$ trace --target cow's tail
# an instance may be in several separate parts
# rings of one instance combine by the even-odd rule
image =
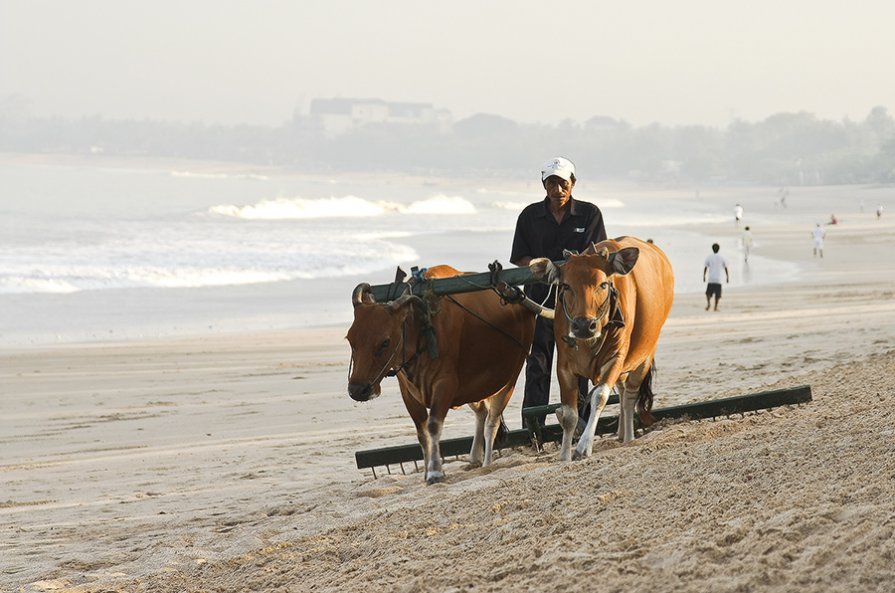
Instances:
[[[651,411],[653,404],[654,394],[652,390],[652,380],[656,370],[655,361],[651,361],[650,367],[639,388],[636,405],[642,426],[650,426],[654,421]]]
[[[509,430],[504,420],[503,415],[500,416],[500,421],[495,439],[494,446],[495,449],[500,448],[504,448],[509,446],[509,441],[508,437],[509,433]]]

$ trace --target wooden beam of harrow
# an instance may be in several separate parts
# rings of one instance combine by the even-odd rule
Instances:
[[[688,418],[696,420],[724,417],[783,406],[810,402],[812,398],[810,386],[804,385],[796,387],[654,409],[652,413],[655,420]],[[560,424],[549,424],[541,428],[535,419],[545,414],[549,416],[558,408],[559,404],[524,408],[522,412],[526,428],[510,431],[501,444],[502,448],[531,445],[541,450],[546,442],[559,442],[563,436]],[[376,478],[375,467],[385,467],[390,472],[390,465],[400,465],[403,471],[403,463],[416,462],[423,459],[421,447],[415,444],[360,451],[355,452],[357,469],[371,468]],[[472,436],[441,440],[441,450],[443,457],[454,457],[468,454],[472,444]],[[602,416],[598,422],[596,434],[611,434],[617,431],[617,416]],[[608,400],[610,404],[619,402],[615,395]]]

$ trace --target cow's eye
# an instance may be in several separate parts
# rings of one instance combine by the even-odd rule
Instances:
[[[609,284],[608,282],[604,281],[598,286],[602,289],[604,289],[608,288]]]

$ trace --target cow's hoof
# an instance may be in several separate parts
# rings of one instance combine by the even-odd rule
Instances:
[[[432,472],[428,474],[426,482],[427,482],[427,485],[432,485],[438,483],[443,482],[445,478],[444,474],[441,472]]]

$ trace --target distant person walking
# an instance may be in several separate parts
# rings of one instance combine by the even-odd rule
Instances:
[[[880,219],[882,215],[883,211],[883,205],[879,205],[876,211],[877,220],[878,219]]]
[[[790,191],[786,188],[781,188],[778,192],[779,196],[779,202],[778,202],[781,207],[786,208],[786,200]]]
[[[726,278],[726,282],[729,283],[729,273],[726,261],[719,253],[720,248],[719,244],[715,243],[712,246],[712,254],[706,257],[703,275],[703,282],[707,280],[706,295],[707,303],[706,308],[707,312],[711,306],[711,300],[714,295],[714,310],[718,312],[718,301],[720,300],[722,292],[721,275],[722,269]]]
[[[750,255],[753,243],[753,239],[751,231],[750,226],[746,226],[742,238],[742,244],[744,256],[744,261],[748,263],[749,255]]]
[[[824,228],[819,224],[821,223],[816,223],[816,226],[812,233],[814,244],[814,257],[819,257],[823,258],[824,237],[826,232]]]
[[[743,207],[738,203],[737,203],[734,209],[735,219],[736,225],[738,226],[743,217],[744,211]]]

